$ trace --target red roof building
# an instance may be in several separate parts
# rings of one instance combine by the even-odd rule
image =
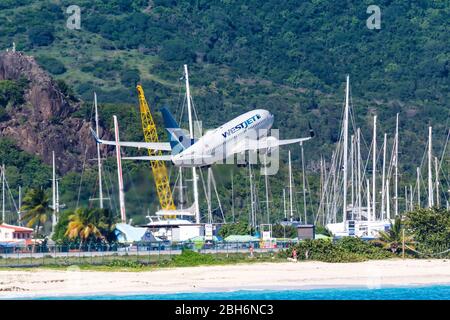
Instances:
[[[29,244],[33,241],[32,240],[33,229],[31,228],[24,227],[11,225],[3,223],[4,224],[0,224],[0,242],[18,243],[25,242],[25,244]]]

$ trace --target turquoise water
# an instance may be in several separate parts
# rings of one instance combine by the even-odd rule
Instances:
[[[321,289],[299,290],[262,290],[217,292],[191,293],[163,294],[123,295],[104,295],[82,296],[50,297],[38,298],[48,300],[56,299],[111,300],[450,300],[450,285],[440,285],[436,286],[414,286],[391,288],[370,289],[364,288],[345,288]]]

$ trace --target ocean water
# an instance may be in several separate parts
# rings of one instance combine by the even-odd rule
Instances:
[[[37,299],[51,300],[55,299],[70,300],[176,300],[450,300],[450,285],[436,285],[432,286],[415,286],[393,287],[373,289],[363,288],[338,288],[316,289],[286,290],[247,290],[239,291],[192,293],[162,294],[108,295],[74,296],[42,297]]]

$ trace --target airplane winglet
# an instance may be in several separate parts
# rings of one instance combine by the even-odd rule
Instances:
[[[91,126],[90,129],[92,135],[96,141],[97,144],[100,144],[101,142],[101,141],[94,130],[93,130]]]
[[[310,122],[308,121],[309,130],[310,134],[311,139],[312,138],[316,135],[315,134],[314,130],[313,130]]]

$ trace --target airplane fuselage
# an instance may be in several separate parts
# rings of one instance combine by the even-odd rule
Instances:
[[[236,153],[233,149],[234,145],[247,139],[258,139],[267,135],[273,124],[274,117],[269,111],[262,109],[256,109],[243,114],[237,117],[217,128],[208,132],[192,145],[173,157],[172,161],[174,165],[183,167],[202,166],[206,166],[222,160]],[[197,158],[192,159],[193,155]]]

